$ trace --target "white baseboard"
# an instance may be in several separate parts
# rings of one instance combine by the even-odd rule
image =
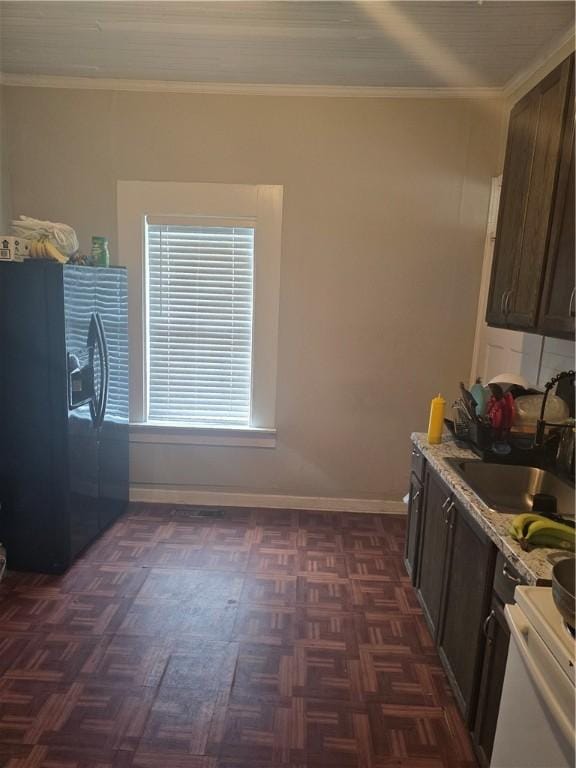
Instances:
[[[406,514],[407,508],[405,502],[392,500],[318,497],[312,497],[220,491],[198,490],[196,489],[137,485],[130,488],[130,502],[167,503],[206,506],[289,509],[388,514]]]

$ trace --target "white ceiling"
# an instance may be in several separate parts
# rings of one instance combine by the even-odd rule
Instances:
[[[83,0],[79,2],[0,2],[1,71],[6,74],[218,83],[323,86],[362,86],[400,88],[502,88],[564,42],[574,26],[574,5],[571,1],[473,0],[462,1],[342,2],[274,2],[267,0],[260,2],[93,2]]]

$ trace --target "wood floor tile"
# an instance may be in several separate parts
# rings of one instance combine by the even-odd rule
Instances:
[[[258,642],[263,644],[281,646],[291,646],[296,636],[296,624],[295,607],[282,607],[247,604],[240,604],[233,632],[233,639],[242,642]]]
[[[58,718],[53,720],[38,738],[38,743],[72,749],[111,750],[135,750],[143,733],[154,698],[154,691],[148,687],[125,686],[107,686],[99,682],[73,683]]]
[[[370,552],[372,553],[354,551],[356,552],[346,552],[345,557],[347,567],[348,575],[352,580],[370,581],[368,580],[395,582],[395,583],[408,582],[408,578],[402,562],[400,558],[394,555]]]
[[[240,601],[273,606],[287,606],[294,605],[296,598],[296,591],[297,577],[292,575],[276,574],[255,574],[247,573],[244,580]]]
[[[298,553],[297,549],[275,548],[263,545],[254,545],[251,550],[246,570],[250,573],[264,573],[288,575],[295,575],[298,567]]]
[[[315,698],[322,697],[349,700],[360,700],[360,662],[349,658],[347,653],[306,647],[299,645],[291,647],[278,647],[255,643],[240,645],[237,664],[231,695],[232,699],[289,699],[295,696],[300,698],[309,697]]]
[[[317,552],[304,549],[299,551],[299,560],[298,567],[300,575],[312,574],[329,577],[347,578],[347,569],[344,555],[320,551]]]
[[[149,754],[205,755],[207,748],[211,723],[216,703],[215,696],[198,691],[191,691],[184,687],[170,688],[162,686],[156,697],[148,718],[145,730],[140,741],[139,749]]]
[[[35,595],[32,588],[29,594],[15,593],[7,594],[0,599],[0,627],[3,632],[34,633],[43,631],[43,625],[55,615],[63,610],[69,601],[69,596],[59,593],[49,598],[45,595]]]
[[[88,594],[72,594],[66,601],[62,601],[44,622],[41,628],[45,633],[74,634],[80,634],[98,636],[106,634],[112,634],[118,629],[129,610],[132,603],[132,598],[111,598],[100,595],[87,593]]]
[[[133,768],[133,752],[123,750],[106,750],[99,748],[94,750],[78,749],[56,748],[40,745],[3,750],[4,745],[0,745],[0,765],[4,768]],[[8,762],[2,762],[3,757]]]
[[[362,628],[363,615],[350,612],[346,613],[336,609],[327,610],[316,608],[299,608],[297,624],[297,642],[307,647],[313,647],[346,652],[355,659],[358,653],[358,640],[359,632]]]
[[[164,752],[157,753],[151,752],[146,752],[145,747],[135,753],[130,768],[219,768],[216,758],[203,756],[184,754],[176,754]]]
[[[73,567],[62,580],[59,587],[62,592],[74,594],[78,593],[87,594],[108,598],[134,597],[138,594],[147,577],[147,571],[140,567],[129,567],[112,564],[96,564],[92,566],[77,565]]]
[[[36,635],[28,633],[0,632],[0,676],[6,672],[15,663],[19,656],[37,640],[41,635]]]
[[[146,637],[116,635],[104,643],[99,643],[84,663],[78,676],[82,680],[100,682],[108,686],[156,687],[163,677],[170,655],[170,644],[162,640],[155,642]]]
[[[323,575],[299,575],[297,582],[296,602],[300,605],[309,606],[313,608],[322,608],[345,611],[351,610],[352,598],[349,579]]]
[[[405,518],[400,516],[273,510],[219,509],[136,504],[63,577],[10,573],[0,586],[0,767],[11,768],[474,768],[470,741],[403,564]]]
[[[96,651],[107,646],[110,638],[90,637],[73,634],[62,634],[55,633],[47,635],[39,635],[22,651],[4,673],[4,678],[9,679],[54,682],[74,682],[80,675],[83,667]]]

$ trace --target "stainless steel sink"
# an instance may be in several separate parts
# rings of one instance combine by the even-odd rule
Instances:
[[[571,484],[542,469],[526,466],[485,463],[479,460],[445,459],[488,506],[499,512],[514,514],[532,511],[533,494],[542,493],[555,496],[557,505],[557,513],[565,517],[574,517],[575,491]]]

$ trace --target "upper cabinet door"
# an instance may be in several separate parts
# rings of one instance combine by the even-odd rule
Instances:
[[[573,115],[569,115],[570,129],[566,131],[559,174],[558,188],[550,237],[550,245],[538,324],[538,331],[545,335],[564,336],[574,339],[575,329],[576,298],[575,293],[575,207],[574,124]]]
[[[536,330],[541,292],[555,202],[561,151],[570,103],[569,93],[573,60],[573,55],[561,64],[515,105],[511,113],[503,179],[502,201],[499,215],[487,318],[488,323],[523,330]]]
[[[493,260],[486,321],[496,325],[506,325],[506,302],[509,298],[509,292],[513,284],[515,265],[518,261],[522,243],[521,233],[524,226],[530,186],[531,164],[527,159],[532,157],[535,144],[538,116],[538,100],[532,92],[515,106],[510,116],[506,154]]]

